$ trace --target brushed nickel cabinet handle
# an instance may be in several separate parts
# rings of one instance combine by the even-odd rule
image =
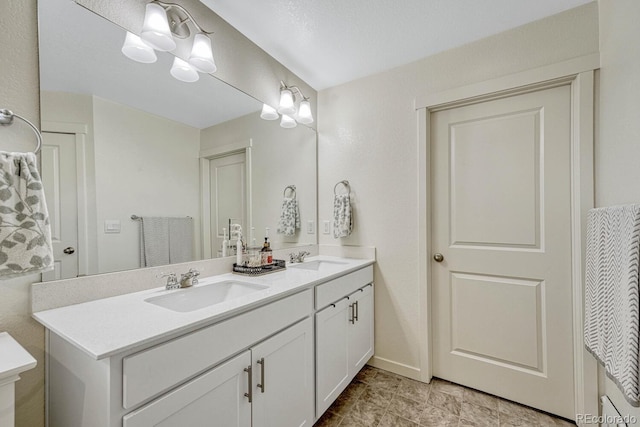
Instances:
[[[354,309],[355,303],[354,304],[350,304],[349,307],[350,311],[351,311],[349,320],[353,325],[355,322],[355,313]]]
[[[355,308],[354,320],[357,321],[358,321],[359,307],[359,301],[354,302]]]
[[[261,376],[260,383],[256,386],[261,389],[261,393],[265,393],[265,362],[264,358],[262,358],[256,362],[260,365],[261,365]]]
[[[252,366],[250,365],[246,368],[244,368],[244,372],[248,372],[248,392],[243,394],[245,395],[244,396],[248,398],[248,402],[251,403],[252,401]]]

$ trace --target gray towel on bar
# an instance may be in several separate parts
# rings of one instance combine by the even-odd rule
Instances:
[[[297,229],[300,229],[301,225],[300,219],[299,206],[296,198],[291,198],[285,197],[282,204],[280,217],[277,232],[286,236],[291,236],[295,235]]]
[[[350,202],[350,194],[340,194],[334,196],[334,211],[333,232],[334,238],[339,238],[348,237],[352,232],[352,210]]]
[[[193,219],[189,217],[182,218],[169,218],[169,259],[170,263],[178,263],[192,261],[193,259],[193,243],[194,239],[193,226]]]
[[[640,254],[640,205],[624,205],[590,210],[587,219],[586,267],[585,278],[585,317],[584,330],[585,346],[604,366],[607,374],[617,385],[628,402],[635,407],[640,406],[639,350],[640,338],[640,314],[639,310],[640,298],[639,280]]]
[[[54,260],[53,254],[48,210],[46,204],[44,190],[37,167],[35,153],[18,153],[0,152],[0,278],[6,278],[47,271],[52,269]]]
[[[141,262],[141,267],[148,267],[166,265],[170,263],[169,252],[169,218],[165,217],[141,217],[140,238]]]

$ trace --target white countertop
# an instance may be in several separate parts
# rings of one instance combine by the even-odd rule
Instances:
[[[233,316],[375,263],[373,259],[357,259],[322,256],[307,258],[307,261],[320,260],[338,261],[345,264],[332,265],[322,271],[291,268],[278,272],[256,277],[252,277],[230,273],[200,279],[198,287],[229,280],[237,280],[269,286],[265,289],[235,299],[190,312],[177,312],[143,301],[149,297],[176,292],[189,292],[190,289],[172,290],[167,291],[162,287],[34,313],[33,317],[47,328],[68,341],[95,359],[100,359],[147,344],[153,343],[185,333]]]
[[[26,371],[35,367],[37,363],[35,359],[17,342],[6,332],[2,332],[0,335],[0,384],[18,375],[22,372]]]

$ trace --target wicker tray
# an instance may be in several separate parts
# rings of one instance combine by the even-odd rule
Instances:
[[[272,264],[258,267],[238,266],[235,262],[233,265],[233,273],[251,276],[257,276],[271,273],[279,271],[286,269],[286,260],[278,260],[274,259]]]

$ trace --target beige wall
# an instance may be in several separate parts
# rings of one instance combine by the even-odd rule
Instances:
[[[349,179],[352,188],[355,214],[355,226],[353,235],[338,242],[345,245],[364,245],[377,247],[376,285],[376,365],[417,377],[421,369],[419,357],[420,328],[418,268],[418,247],[417,116],[413,106],[416,96],[489,79],[598,52],[598,27],[597,3],[587,5],[396,69],[319,92],[319,222],[331,218],[333,185],[340,179]],[[337,242],[331,237],[320,234],[320,243],[329,244]]]
[[[640,16],[640,3],[636,0],[600,0],[599,5],[601,67],[600,76],[600,95],[599,132],[596,147],[596,205],[600,207],[628,203],[640,203],[640,169],[637,164],[640,157],[640,104],[637,99],[640,92],[640,51],[637,46],[640,35],[638,20]],[[602,368],[600,368],[600,393],[608,395],[622,415],[632,414],[640,420],[640,408],[634,408],[626,402],[618,389],[612,381],[605,378]]]
[[[316,184],[317,168],[316,149],[316,133],[305,126],[300,125],[293,129],[284,129],[279,126],[279,121],[268,121],[260,119],[257,114],[251,114],[202,130],[201,142],[203,150],[244,141],[253,140],[251,153],[253,221],[257,243],[263,242],[265,228],[270,227],[270,239],[273,249],[310,244],[316,244],[317,228],[313,234],[307,233],[306,225],[308,220],[312,220],[316,223],[317,204]],[[296,193],[300,208],[301,228],[294,236],[287,237],[276,234],[284,188],[288,185],[295,185],[297,189]],[[245,236],[250,236],[245,229]]]
[[[194,255],[199,258],[200,239],[199,190],[199,164],[200,130],[192,127],[94,96],[93,109],[94,125],[96,193],[98,260],[98,271],[102,273],[139,268],[139,222],[130,220],[131,215],[180,217],[191,216],[194,222]],[[104,233],[104,220],[120,220],[122,232],[115,234]]]
[[[0,108],[8,108],[36,123],[39,121],[39,88],[37,42],[37,21],[36,0],[13,0],[3,3],[3,9],[0,15],[0,23],[5,39],[0,45],[0,59],[2,79],[0,86]],[[44,351],[44,337],[43,328],[30,318],[30,283],[40,280],[40,275],[32,275],[21,278],[0,281],[0,331],[7,331],[38,360],[37,368],[23,374],[21,379],[16,385],[16,425],[27,427],[44,425]],[[33,150],[35,140],[31,129],[18,123],[8,128],[0,129],[0,150],[15,151]]]

